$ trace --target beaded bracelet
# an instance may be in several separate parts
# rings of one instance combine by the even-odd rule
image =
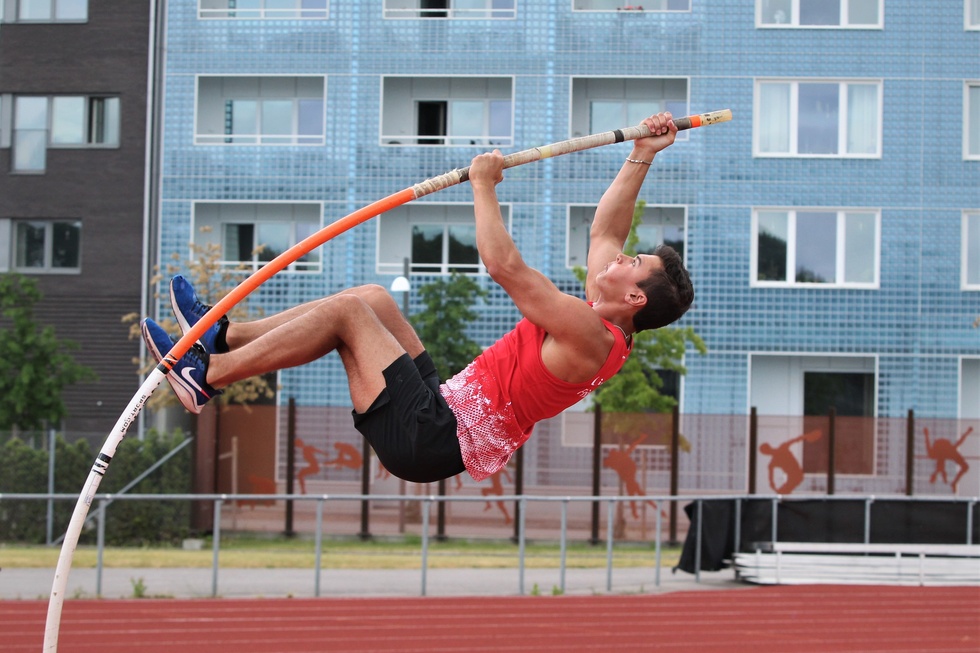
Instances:
[[[632,163],[637,164],[641,164],[649,166],[652,165],[652,161],[637,160],[635,159],[627,158],[626,161]]]

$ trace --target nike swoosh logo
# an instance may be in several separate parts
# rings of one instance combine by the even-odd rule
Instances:
[[[190,375],[195,370],[190,367],[184,367],[180,372],[181,379],[183,380],[196,390],[201,393],[206,397],[210,396]]]

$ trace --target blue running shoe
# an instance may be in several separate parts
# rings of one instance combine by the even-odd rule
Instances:
[[[177,275],[170,281],[170,293],[172,308],[181,331],[186,334],[212,307],[200,301],[191,283],[183,276]],[[228,322],[227,316],[221,316],[197,341],[210,353],[216,353],[216,340],[221,330]]]
[[[209,354],[200,343],[195,343],[173,367],[166,377],[177,397],[186,410],[194,414],[200,414],[205,404],[211,399],[221,393],[206,382]],[[175,341],[161,326],[148,318],[141,323],[142,337],[158,364],[172,347]]]

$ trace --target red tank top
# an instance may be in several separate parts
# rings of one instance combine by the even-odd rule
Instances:
[[[582,383],[569,383],[556,378],[545,366],[540,355],[546,332],[526,319],[522,319],[513,329],[485,351],[463,370],[441,386],[440,390],[457,418],[457,430],[463,461],[468,472],[477,481],[483,480],[503,468],[516,450],[530,437],[533,427],[537,422],[556,415],[584,398],[620,370],[631,350],[632,341],[628,342],[623,331],[604,319],[603,324],[614,336],[615,340],[604,364],[592,380]]]

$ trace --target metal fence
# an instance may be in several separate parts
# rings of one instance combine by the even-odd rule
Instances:
[[[529,505],[541,503],[559,507],[558,543],[559,591],[565,591],[569,538],[568,517],[570,506],[578,504],[605,505],[605,586],[607,593],[613,589],[613,563],[615,555],[615,507],[635,498],[627,496],[548,496],[508,495],[493,498],[518,504],[515,541],[518,567],[517,594],[525,595],[528,531],[526,517]],[[321,573],[323,566],[323,539],[327,532],[324,511],[328,504],[371,501],[406,502],[418,504],[420,515],[420,595],[426,595],[430,543],[435,537],[431,515],[432,507],[452,503],[485,502],[485,497],[466,496],[346,495],[306,495],[278,495],[280,500],[314,503],[315,525],[313,531],[315,558],[312,581],[316,598],[321,595]],[[106,514],[114,501],[166,501],[211,502],[213,506],[211,596],[218,596],[224,504],[268,500],[268,495],[184,494],[135,494],[123,495],[97,494],[93,499],[93,509],[90,515],[96,522],[96,594],[101,595],[104,563]],[[779,536],[779,509],[781,505],[814,500],[777,497],[762,498],[756,495],[723,495],[719,496],[647,496],[662,505],[686,504],[684,512],[690,516],[693,529],[687,534],[684,551],[694,557],[691,563],[696,582],[700,582],[706,523],[704,507],[712,502],[725,502],[734,504],[734,529],[730,542],[732,550],[737,551],[744,547],[741,512],[746,502],[767,502],[771,504],[771,530],[767,541],[776,542]],[[886,497],[837,495],[818,498],[830,502],[860,502],[864,504],[863,543],[871,542],[872,506],[877,502],[899,501],[925,505],[942,502],[962,507],[963,527],[950,523],[951,542],[970,545],[977,543],[975,515],[980,497],[961,498],[925,497]],[[654,547],[650,562],[656,587],[660,586],[665,521],[663,509],[657,510],[651,541]],[[0,493],[0,509],[9,501],[58,501],[78,498],[67,494],[28,494]],[[556,533],[550,533],[552,542]]]

